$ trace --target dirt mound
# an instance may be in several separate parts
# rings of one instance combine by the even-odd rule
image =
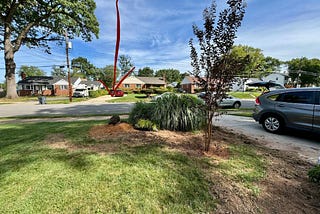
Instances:
[[[139,132],[133,128],[130,124],[126,123],[119,123],[114,125],[110,124],[109,124],[94,126],[89,130],[89,136],[94,139],[105,139],[114,136],[118,136],[123,134],[134,133]]]

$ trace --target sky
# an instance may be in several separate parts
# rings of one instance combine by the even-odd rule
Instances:
[[[193,70],[190,64],[190,49],[188,45],[190,38],[195,38],[191,28],[194,23],[202,28],[202,11],[211,4],[212,0],[119,0],[119,6],[121,17],[121,37],[119,54],[129,55],[137,70],[144,67],[149,67],[155,70],[172,68],[177,69],[182,73]],[[320,58],[320,0],[247,0],[246,13],[241,26],[238,30],[237,37],[235,44],[247,45],[261,49],[264,55],[273,57],[284,61],[299,57]],[[116,19],[115,0],[95,0],[97,7],[95,13],[98,19],[100,27],[99,39],[95,39],[91,42],[87,43],[78,38],[71,40],[73,49],[70,49],[70,59],[81,57],[86,58],[97,67],[102,67],[113,64],[116,36]],[[18,73],[20,65],[37,66],[50,75],[52,66],[66,65],[65,47],[51,44],[52,54],[48,55],[41,49],[30,49],[23,47],[16,53],[15,58]],[[5,74],[3,56],[0,61],[0,82],[4,82]],[[226,0],[217,0],[218,11],[224,8]],[[2,50],[0,54],[4,55]]]

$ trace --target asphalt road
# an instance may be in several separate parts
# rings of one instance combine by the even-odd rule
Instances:
[[[276,134],[272,134],[265,131],[259,123],[255,122],[252,118],[235,116],[229,115],[224,115],[215,119],[214,124],[225,128],[233,131],[239,133],[243,134],[253,139],[258,140],[262,144],[274,149],[276,149],[298,153],[302,158],[312,163],[316,164],[320,154],[320,135],[308,132],[304,132],[295,130],[288,130],[280,135]]]
[[[109,114],[116,114],[125,113],[129,113],[134,104],[132,103],[89,103],[85,102],[81,103],[61,104],[40,105],[38,102],[28,102],[26,103],[4,104],[0,105],[0,117],[28,116],[41,116],[64,115],[86,115]]]

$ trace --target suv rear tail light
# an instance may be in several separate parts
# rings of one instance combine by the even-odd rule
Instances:
[[[255,105],[260,105],[261,103],[259,99],[259,98],[258,96],[255,100]]]

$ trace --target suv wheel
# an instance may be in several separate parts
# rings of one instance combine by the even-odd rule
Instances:
[[[280,133],[282,131],[283,127],[284,126],[280,117],[275,115],[269,115],[265,117],[264,118],[262,121],[263,128],[267,131],[273,133]]]

